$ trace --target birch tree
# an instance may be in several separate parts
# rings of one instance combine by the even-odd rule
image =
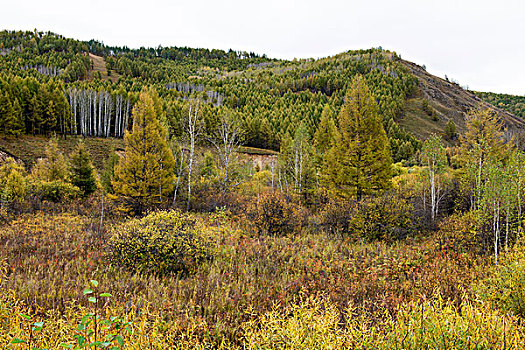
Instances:
[[[176,142],[172,144],[172,152],[174,156],[175,162],[175,186],[174,190],[172,206],[175,206],[180,185],[184,170],[185,170],[185,160],[184,151],[182,145]]]
[[[502,171],[503,163],[497,158],[492,156],[485,160],[485,180],[481,189],[482,197],[480,203],[484,213],[492,220],[492,229],[494,249],[495,262],[497,265],[500,243],[501,230],[500,219],[500,215],[502,207],[502,192],[504,188],[502,181]]]
[[[439,203],[442,198],[442,187],[441,174],[446,163],[446,152],[440,137],[436,135],[433,135],[424,142],[421,154],[423,163],[427,168],[424,174],[428,182],[430,195],[431,219],[434,223],[439,211]]]
[[[244,135],[240,125],[229,112],[222,112],[219,118],[219,122],[215,131],[214,131],[209,139],[210,143],[216,148],[218,157],[218,167],[220,174],[221,188],[224,194],[229,190],[230,186],[235,186],[233,176],[236,154],[243,140]]]
[[[188,174],[187,211],[190,207],[191,195],[192,186],[191,188],[192,176],[192,172],[194,163],[195,149],[196,143],[201,134],[201,103],[199,99],[189,100],[188,112],[187,117],[185,123],[185,132],[187,139],[189,149],[188,164]]]
[[[466,117],[466,124],[467,130],[464,135],[460,137],[460,154],[463,165],[464,172],[463,181],[464,190],[469,194],[472,208],[477,209],[482,198],[483,183],[485,182],[486,178],[485,172],[487,160],[492,157],[497,159],[501,159],[507,148],[503,138],[503,127],[500,122],[490,109],[483,110],[474,110],[469,112]]]

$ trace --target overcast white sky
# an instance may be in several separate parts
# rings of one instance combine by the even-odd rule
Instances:
[[[154,0],[145,1],[125,0],[49,0],[45,1],[23,0],[3,0],[0,6],[0,29],[49,30],[66,36],[84,40],[97,39],[107,44],[132,47],[183,46],[241,50],[265,53],[270,57],[285,58],[323,57],[348,50],[381,46],[399,53],[404,58],[426,66],[429,72],[441,76],[445,75],[472,89],[525,95],[525,0],[360,0],[337,1],[331,0],[270,0],[262,1],[238,0],[188,0],[184,1]]]

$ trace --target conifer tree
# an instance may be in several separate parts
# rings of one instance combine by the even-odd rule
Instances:
[[[92,164],[91,158],[89,153],[86,149],[84,144],[80,142],[77,147],[77,148],[70,156],[70,167],[69,171],[70,177],[70,181],[72,184],[80,189],[80,193],[82,197],[87,197],[97,190],[97,185],[94,168]]]
[[[148,90],[143,90],[137,103],[133,109],[133,127],[131,132],[126,132],[124,137],[125,145],[125,155],[119,161],[115,169],[115,174],[112,182],[115,193],[126,202],[128,207],[132,207],[138,213],[160,203],[172,192],[174,179],[174,157],[166,141],[167,133],[166,129],[162,126],[157,118],[157,113],[154,100]]]
[[[67,161],[64,156],[59,150],[57,140],[55,139],[51,139],[45,149],[45,158],[39,159],[32,171],[33,177],[41,181],[60,181],[65,182],[67,179],[67,167],[68,169]]]
[[[455,139],[457,134],[456,126],[453,120],[451,119],[449,119],[445,126],[445,131],[444,129],[446,139],[451,140]]]
[[[23,131],[22,113],[20,105],[18,99],[14,99],[12,104],[10,100],[10,97],[7,93],[3,95],[0,92],[0,131],[5,135],[20,135]]]
[[[371,94],[363,77],[358,75],[353,79],[351,87],[345,98],[345,102],[338,116],[339,129],[335,136],[333,145],[325,159],[325,171],[324,178],[330,188],[338,195],[346,198],[355,196],[359,200],[365,195],[375,194],[391,186],[391,157],[388,139],[384,130],[381,117],[378,112],[377,104]]]
[[[314,145],[316,149],[321,155],[326,153],[332,146],[336,128],[334,121],[330,115],[330,108],[327,104],[323,110],[321,116],[318,128],[314,136]]]

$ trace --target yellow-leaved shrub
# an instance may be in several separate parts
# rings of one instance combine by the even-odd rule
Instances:
[[[210,258],[206,242],[201,236],[198,221],[194,216],[175,210],[171,211],[160,211],[154,212],[141,219],[132,219],[114,228],[110,242],[110,260],[116,264],[135,271],[160,275],[172,273],[187,273],[193,271],[199,263]]]

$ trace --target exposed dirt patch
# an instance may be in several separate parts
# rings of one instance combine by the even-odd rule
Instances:
[[[101,75],[103,81],[111,80],[113,82],[117,82],[120,76],[120,75],[113,71],[111,71],[111,75],[108,77],[108,71],[106,67],[106,63],[104,58],[100,56],[95,55],[89,52],[89,57],[92,63],[92,68],[88,72],[88,78],[90,81],[93,80],[95,73],[99,72]]]

